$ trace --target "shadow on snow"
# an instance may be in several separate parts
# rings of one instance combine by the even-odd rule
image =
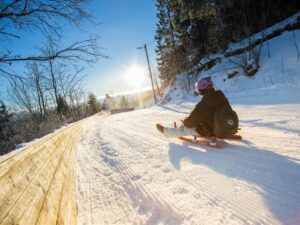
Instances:
[[[252,120],[240,120],[240,123],[243,124],[247,124],[247,126],[258,127],[267,127],[278,130],[282,130],[286,132],[294,133],[299,135],[300,133],[300,129],[295,129],[284,127],[279,126],[279,124],[286,124],[290,121],[286,120],[282,120],[269,122],[265,122],[261,119],[256,119]]]
[[[169,146],[169,157],[171,162],[176,169],[180,171],[180,162],[184,159],[188,159],[192,163],[196,165],[205,165],[215,171],[229,177],[245,181],[251,185],[259,186],[262,190],[261,194],[270,210],[276,218],[284,224],[298,224],[300,217],[300,165],[289,158],[275,153],[266,149],[261,149],[249,146],[230,146],[230,149],[225,148],[220,151],[206,147],[200,148],[208,151],[204,152],[186,146],[170,143]],[[192,144],[195,147],[200,147]]]

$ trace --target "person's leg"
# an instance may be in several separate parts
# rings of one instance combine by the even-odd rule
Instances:
[[[181,126],[177,128],[170,128],[166,127],[163,129],[163,133],[166,138],[178,137],[183,136],[196,136],[200,134],[194,129],[196,128],[188,128],[184,126]]]
[[[197,132],[202,136],[208,137],[215,136],[211,129],[210,128],[207,124],[199,124],[196,129]]]

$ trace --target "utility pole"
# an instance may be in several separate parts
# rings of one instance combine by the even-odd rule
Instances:
[[[148,55],[147,46],[148,45],[144,44],[144,47],[139,47],[136,49],[140,49],[144,48],[146,55],[148,66],[150,78],[153,92],[155,104],[157,104],[157,100],[154,86],[152,74],[150,66],[149,58]]]

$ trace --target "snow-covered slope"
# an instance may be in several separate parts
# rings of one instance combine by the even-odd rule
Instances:
[[[230,99],[236,103],[254,103],[263,104],[286,103],[300,103],[300,59],[298,59],[297,46],[300,52],[300,30],[285,32],[280,36],[274,38],[264,43],[261,50],[260,61],[260,70],[252,77],[245,76],[242,70],[234,62],[239,62],[241,56],[235,56],[226,58],[220,54],[211,55],[209,58],[221,57],[221,62],[210,69],[206,71],[201,72],[198,77],[202,77],[211,76],[216,88],[222,90]],[[166,95],[165,99],[170,99],[174,103],[180,103],[184,101],[197,101],[197,98],[193,97],[193,82],[191,85],[191,89],[187,91],[188,82],[185,75],[179,75],[176,80]],[[286,20],[272,27],[265,30],[265,34],[274,30],[282,27],[289,23],[293,23],[299,17],[299,13]],[[234,77],[229,79],[227,75],[236,70],[239,73]],[[253,35],[253,39],[261,37],[261,33]],[[237,48],[239,44],[232,44],[230,48],[233,49]],[[256,97],[260,95],[260,99]]]
[[[294,37],[300,47],[300,30],[292,32],[288,32],[265,43],[262,49],[260,71],[253,77],[246,77],[239,68],[233,68],[232,62],[235,58],[222,58],[221,62],[209,70],[198,75],[200,76],[211,76],[216,88],[224,91],[240,118],[241,135],[245,138],[239,142],[226,141],[221,150],[181,142],[177,139],[165,139],[155,128],[155,124],[160,123],[167,127],[187,116],[199,98],[192,95],[193,90],[187,90],[186,76],[180,75],[164,98],[171,101],[166,104],[116,115],[96,115],[82,122],[86,129],[79,146],[77,160],[77,174],[78,224],[106,224],[111,225],[122,224],[165,224],[170,225],[189,224],[287,224],[300,225],[300,61],[297,57],[297,51],[293,43]],[[227,73],[237,69],[239,74],[228,80]],[[297,16],[275,26],[279,27],[295,19]]]
[[[158,106],[132,112],[105,117],[95,116],[85,123],[89,128],[81,141],[78,153],[77,179],[79,216],[78,220],[79,224],[168,224],[172,225],[181,224],[300,224],[300,124],[299,105],[234,105],[241,119],[241,133],[245,139],[241,142],[227,142],[221,150],[183,143],[176,139],[166,140],[155,128],[155,123],[160,122],[165,125],[171,125],[173,121],[184,118],[191,109],[192,104],[183,106],[173,105]]]

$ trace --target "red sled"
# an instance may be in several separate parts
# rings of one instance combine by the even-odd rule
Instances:
[[[195,144],[203,145],[220,149],[221,147],[222,149],[222,142],[225,140],[238,141],[242,140],[242,136],[238,135],[234,135],[233,137],[227,138],[211,137],[210,137],[198,135],[197,136],[189,137],[179,137],[179,139],[185,141],[185,142],[189,142]],[[174,128],[177,128],[176,122],[174,122]]]

